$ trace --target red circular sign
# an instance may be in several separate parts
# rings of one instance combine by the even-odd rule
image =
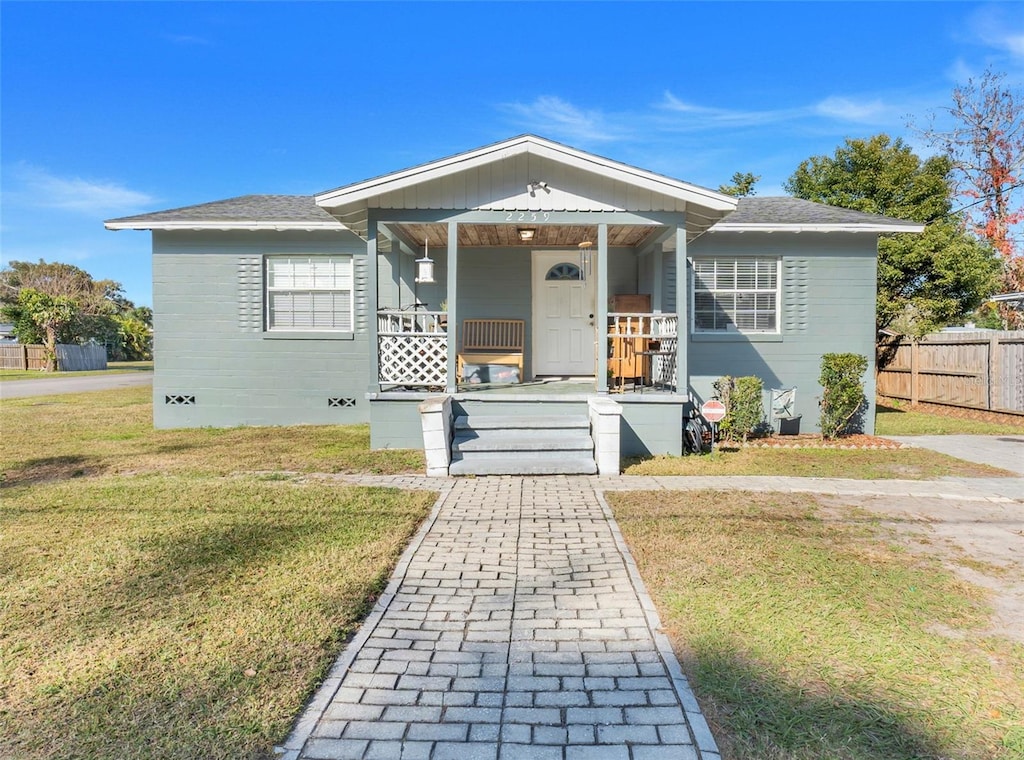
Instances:
[[[721,421],[726,415],[726,406],[720,401],[713,399],[705,402],[701,407],[701,414],[707,421],[712,423]]]

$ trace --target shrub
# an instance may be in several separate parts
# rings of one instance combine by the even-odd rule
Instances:
[[[867,357],[850,353],[830,353],[822,355],[820,382],[823,389],[820,405],[820,425],[823,437],[827,439],[833,439],[847,432],[858,432],[862,423],[862,415],[867,403],[864,393],[863,376],[867,368]]]
[[[730,376],[724,376],[712,384],[726,408],[726,415],[718,427],[722,440],[735,440],[740,439],[744,441],[761,426],[764,420],[763,393],[763,384],[760,378],[753,376],[734,378]]]

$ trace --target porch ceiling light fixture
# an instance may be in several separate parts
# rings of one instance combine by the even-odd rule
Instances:
[[[517,229],[517,234],[522,242],[530,242],[534,239],[536,232],[536,228],[529,228],[521,227]]]
[[[428,242],[425,238],[424,245],[424,257],[416,260],[417,274],[416,272],[415,283],[435,283],[433,271],[434,263],[429,256]]]

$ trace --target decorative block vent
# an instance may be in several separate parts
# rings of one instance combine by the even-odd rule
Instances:
[[[176,395],[165,395],[165,405],[196,405],[196,399],[195,395],[187,395],[180,394]]]
[[[328,407],[335,408],[356,408],[356,398],[328,397]]]

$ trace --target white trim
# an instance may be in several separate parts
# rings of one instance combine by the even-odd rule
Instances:
[[[851,232],[890,233],[895,232],[918,233],[925,231],[925,224],[906,224],[900,225],[881,223],[812,224],[774,223],[732,223],[726,221],[715,224],[707,232],[788,232],[792,233],[809,232]]]
[[[709,255],[688,257],[688,283],[690,306],[690,331],[691,336],[702,335],[720,336],[725,335],[766,336],[781,335],[782,303],[784,295],[782,264],[782,256],[769,254],[742,254],[740,255]],[[742,260],[773,260],[775,265],[775,327],[771,329],[726,329],[698,328],[696,314],[697,289],[696,284],[697,279],[696,262],[701,261],[728,262],[735,264]],[[716,289],[704,291],[715,297],[717,293],[726,293],[751,292],[757,295],[761,293],[768,293],[767,289],[752,289],[735,287],[730,289]],[[754,313],[758,312],[755,304]]]
[[[530,135],[526,135],[489,146],[315,195],[313,200],[322,207],[335,207],[358,203],[379,195],[448,176],[466,170],[523,154],[534,154],[578,169],[593,172],[597,166],[605,176],[617,176],[620,180],[651,191],[671,196],[686,202],[693,202],[716,211],[730,212],[736,208],[737,200],[733,197],[580,151]]]
[[[256,231],[267,230],[274,231],[297,230],[305,231],[320,230],[344,231],[348,229],[345,225],[337,221],[310,222],[290,221],[253,221],[249,220],[231,221],[184,221],[129,222],[106,222],[104,226],[109,230],[158,230],[162,231],[185,230],[247,230]]]

